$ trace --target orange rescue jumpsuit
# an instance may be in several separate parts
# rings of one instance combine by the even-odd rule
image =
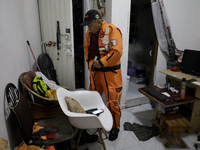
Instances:
[[[122,41],[122,34],[120,30],[115,26],[111,24],[107,24],[103,19],[101,28],[98,37],[98,44],[100,56],[100,60],[103,67],[94,71],[93,72],[91,68],[93,63],[93,59],[89,58],[89,50],[88,50],[90,43],[91,34],[89,30],[87,31],[86,38],[84,45],[86,57],[86,61],[88,61],[88,65],[90,73],[90,90],[94,90],[99,92],[101,96],[102,95],[104,90],[107,99],[108,105],[108,107],[113,117],[113,128],[120,128],[120,121],[121,113],[120,106],[119,108],[121,98],[122,90],[122,82],[121,67],[121,63],[120,59],[122,55],[122,48],[123,50]],[[116,101],[112,101],[114,100],[118,100],[118,102]],[[119,101],[119,106],[118,104]]]

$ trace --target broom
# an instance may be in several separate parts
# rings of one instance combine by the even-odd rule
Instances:
[[[29,42],[27,39],[27,43],[30,49],[34,59],[36,64],[39,71],[41,72],[40,68],[37,62],[33,52]]]

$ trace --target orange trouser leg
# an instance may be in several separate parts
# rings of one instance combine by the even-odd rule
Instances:
[[[99,93],[101,96],[103,93],[103,87],[101,86],[100,77],[100,73],[98,72],[93,72],[92,77],[93,82],[90,81],[90,85],[89,90],[100,92]]]
[[[93,72],[93,77],[94,85],[90,85],[90,90],[94,90],[98,91],[101,96],[104,90],[107,100],[107,106],[111,113],[113,117],[113,128],[117,127],[119,130],[120,126],[121,110],[119,106],[120,104],[121,97],[122,91],[122,85],[121,70],[117,70],[117,73],[109,72]]]
[[[116,92],[116,88],[110,88],[108,92],[104,92],[106,93],[106,97],[109,103],[108,104],[108,108],[112,114],[113,118],[113,128],[118,128],[119,130],[120,126],[120,122],[121,114],[120,103],[122,90],[118,93]]]

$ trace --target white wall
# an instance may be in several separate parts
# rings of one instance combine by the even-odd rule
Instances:
[[[4,101],[4,92],[6,85],[10,82],[14,84],[18,87],[18,79],[21,73],[31,70],[36,70],[36,65],[34,64],[34,60],[28,47],[26,41],[29,40],[32,48],[34,52],[36,58],[41,53],[40,38],[40,33],[39,22],[37,0],[31,0],[0,0],[1,5],[0,6],[0,42],[0,68],[1,72],[0,77],[1,84],[0,85],[0,93],[1,97],[0,104],[0,137],[4,138],[9,141],[11,149],[18,144],[20,144],[15,142],[19,139],[19,132],[16,131],[16,124],[9,122],[14,118],[8,118],[7,113],[5,110],[7,107],[7,102]]]
[[[158,46],[157,61],[157,62],[154,72],[154,85],[162,84],[166,84],[166,75],[162,73],[161,73],[158,71],[165,70],[167,69],[167,61],[170,59],[168,55],[162,52],[159,46]]]
[[[172,36],[178,49],[182,50],[187,49],[200,50],[200,29],[199,31],[200,23],[200,16],[199,18],[200,10],[200,1],[198,0],[191,0],[193,1],[187,0],[176,0],[164,0],[164,3],[169,21],[170,26],[171,28]],[[170,58],[165,55],[165,54],[161,52],[160,47],[158,50],[158,55],[157,62],[154,75],[154,84],[160,84],[164,83],[165,79],[165,75],[164,75],[158,72],[161,70],[166,70],[167,68],[166,61]]]
[[[164,0],[164,2],[167,14],[171,28],[172,36],[174,38],[176,45],[178,49],[183,50],[187,48],[189,49],[200,50],[200,16],[199,18],[200,12],[200,1],[198,0],[181,0],[181,3],[180,0]]]
[[[126,87],[127,75],[127,68],[128,56],[129,38],[129,33],[130,15],[130,7],[131,1],[129,0],[123,0],[125,1],[119,0],[112,0],[112,4],[111,9],[112,7],[111,18],[111,23],[118,27],[121,30],[123,38],[123,54],[121,58],[121,64],[123,83],[123,88],[121,100],[121,104],[122,108],[125,107],[126,90],[127,86]]]

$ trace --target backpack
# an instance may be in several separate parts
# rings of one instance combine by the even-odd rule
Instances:
[[[53,81],[58,85],[60,85],[58,81],[57,80],[56,69],[55,71],[53,63],[51,59],[47,53],[41,53],[38,57],[37,61],[41,71],[48,79]]]
[[[45,93],[50,89],[47,84],[43,81],[41,76],[35,76],[32,82],[32,86],[34,91],[38,94],[44,96],[45,96]]]

